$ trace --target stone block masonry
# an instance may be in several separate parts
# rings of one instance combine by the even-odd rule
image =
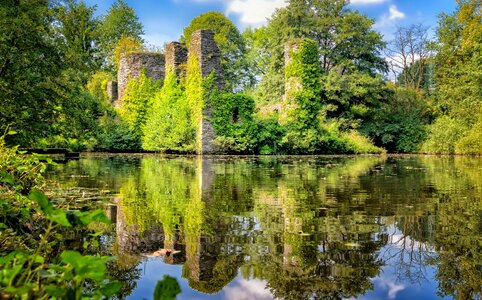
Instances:
[[[285,92],[282,103],[281,103],[279,119],[280,124],[287,125],[293,122],[292,115],[298,106],[293,96],[299,91],[303,90],[303,86],[301,78],[294,76],[291,74],[285,78]],[[300,49],[300,43],[291,41],[285,44],[284,50],[285,68],[289,67],[293,63],[293,59],[292,54],[297,53]]]
[[[189,51],[189,55],[195,55],[199,62],[200,66],[201,74],[203,78],[208,76],[214,71],[216,78],[216,85],[220,90],[224,89],[225,84],[223,71],[221,65],[221,54],[219,49],[214,39],[214,32],[210,30],[198,30],[192,33],[190,42]]]
[[[185,67],[187,63],[188,54],[188,50],[181,43],[177,42],[172,42],[167,45],[165,53],[166,63],[166,71],[175,71],[177,77],[180,78],[185,76]]]
[[[128,82],[130,78],[138,79],[143,69],[145,70],[146,76],[156,80],[160,80],[162,86],[165,76],[165,58],[163,54],[157,53],[135,52],[122,55],[120,62],[118,73],[118,99],[122,99]]]
[[[216,76],[215,86],[220,90],[224,90],[225,83],[221,63],[221,56],[220,51],[214,39],[214,32],[210,30],[199,30],[192,33],[189,48],[189,56],[194,55],[199,62],[200,71],[203,78],[208,77],[213,71]],[[219,148],[214,145],[213,142],[216,136],[214,129],[211,123],[212,111],[213,107],[206,105],[203,110],[203,114],[198,129],[198,137],[199,145],[198,154],[215,154],[223,152]]]
[[[221,66],[221,53],[214,39],[214,32],[210,30],[198,30],[192,34],[188,51],[180,42],[172,42],[167,45],[165,55],[158,53],[135,52],[122,55],[118,72],[117,89],[117,96],[115,93],[114,81],[108,87],[108,93],[115,106],[122,106],[122,101],[129,79],[138,79],[143,69],[145,70],[146,76],[156,80],[160,80],[162,85],[164,81],[167,69],[175,71],[178,78],[185,76],[185,66],[189,56],[195,56],[198,60],[202,78],[207,78],[213,71],[216,77],[215,85],[219,90],[223,90],[225,86],[224,74]],[[198,154],[217,154],[222,152],[213,143],[216,136],[211,122],[212,106],[206,105],[203,110],[203,114],[198,125],[198,134],[197,139],[199,145]]]
[[[116,81],[108,81],[107,84],[107,96],[111,103],[118,100],[118,85]]]

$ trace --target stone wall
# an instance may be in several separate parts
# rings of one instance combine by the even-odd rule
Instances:
[[[210,30],[196,30],[191,36],[189,51],[189,56],[194,55],[199,62],[200,69],[202,77],[204,78],[208,76],[214,71],[216,78],[215,84],[218,88],[220,90],[224,89],[225,84],[224,77],[221,65],[221,53],[214,39],[214,32]],[[198,140],[200,140],[200,149],[198,149],[198,154],[214,154],[222,152],[212,143],[216,136],[212,125],[210,121],[212,113],[212,107],[205,105],[203,112],[203,116],[199,125],[198,134],[199,132]]]
[[[189,51],[189,55],[195,55],[200,63],[201,76],[206,77],[210,75],[213,70],[216,76],[216,80],[217,86],[220,90],[224,89],[225,82],[223,72],[221,65],[221,54],[219,49],[214,39],[214,32],[211,30],[198,30],[192,33],[190,42]]]
[[[224,74],[221,65],[221,53],[214,39],[214,32],[210,30],[198,30],[192,34],[189,47],[189,52],[180,42],[172,42],[167,45],[165,55],[157,53],[130,53],[122,55],[120,62],[118,73],[117,88],[117,96],[114,90],[116,82],[111,82],[108,86],[108,94],[115,106],[121,106],[126,87],[130,78],[138,79],[143,69],[145,70],[147,76],[156,80],[160,80],[162,85],[165,77],[166,71],[170,69],[174,70],[179,78],[185,75],[185,67],[188,56],[195,56],[199,62],[201,74],[203,78],[208,76],[214,71],[216,78],[215,85],[219,90],[223,90],[225,86]],[[198,131],[199,132],[198,141],[201,146],[198,150],[198,154],[213,154],[220,153],[220,150],[212,143],[216,136],[214,130],[210,121],[213,107],[205,106]]]
[[[165,53],[166,63],[166,71],[171,70],[175,71],[178,78],[185,76],[185,67],[187,63],[188,51],[181,43],[177,42],[172,42],[167,45]]]
[[[296,101],[293,96],[297,92],[303,89],[301,78],[291,76],[285,79],[285,94],[282,101],[280,109],[279,120],[280,124],[286,125],[293,121],[291,117],[292,113],[297,109],[297,105]],[[293,62],[292,54],[298,52],[300,47],[300,43],[294,42],[289,42],[285,44],[284,54],[285,62],[285,68],[289,66]]]
[[[111,103],[112,103],[118,100],[118,85],[116,81],[111,81],[107,82],[107,96]]]
[[[118,73],[118,98],[121,100],[124,94],[128,82],[130,78],[138,79],[143,69],[145,70],[146,76],[156,80],[160,80],[162,86],[165,76],[165,58],[163,54],[157,53],[147,53],[144,52],[140,53],[130,53],[122,55],[120,62]]]

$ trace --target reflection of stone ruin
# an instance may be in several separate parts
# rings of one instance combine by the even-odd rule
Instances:
[[[144,52],[136,52],[124,54],[121,58],[120,63],[117,82],[109,82],[107,86],[107,93],[114,106],[122,106],[122,99],[128,83],[129,79],[139,79],[141,73],[144,71],[147,76],[163,84],[167,71],[175,71],[177,78],[185,77],[185,68],[189,56],[195,56],[198,60],[202,77],[204,78],[210,75],[213,70],[216,77],[216,85],[220,90],[224,88],[224,77],[221,65],[221,56],[220,51],[214,39],[214,33],[210,30],[198,30],[192,34],[188,51],[180,42],[172,42],[168,44],[165,50],[165,54]],[[201,141],[201,147],[197,150],[201,154],[209,154],[219,152],[212,142],[215,137],[215,133],[210,121],[212,108],[206,106],[204,109],[199,131],[201,136],[197,138]]]
[[[131,254],[138,255],[142,253],[151,253],[163,248],[170,249],[182,250],[179,254],[167,256],[164,257],[164,262],[170,264],[182,264],[185,260],[185,251],[183,246],[178,243],[180,237],[176,236],[168,240],[160,224],[153,224],[153,226],[143,231],[140,230],[139,225],[134,224],[132,225],[127,223],[122,209],[121,198],[115,198],[115,205],[110,206],[106,213],[109,218],[116,226],[117,246],[118,253]]]

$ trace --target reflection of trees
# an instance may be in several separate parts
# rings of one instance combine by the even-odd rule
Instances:
[[[372,288],[371,279],[379,274],[380,267],[386,262],[395,267],[401,279],[419,282],[425,278],[427,261],[431,261],[436,265],[441,294],[461,298],[474,298],[481,293],[482,270],[481,261],[482,204],[480,199],[482,177],[481,172],[474,172],[481,164],[480,159],[407,157],[399,158],[359,157],[354,158],[334,157],[235,158],[227,157],[213,159],[148,157],[122,165],[120,159],[63,166],[69,174],[86,167],[81,173],[90,176],[107,176],[103,183],[94,183],[87,177],[71,177],[67,183],[71,186],[121,184],[118,211],[110,214],[117,217],[117,254],[124,254],[110,270],[119,278],[127,271],[125,294],[135,287],[139,260],[133,253],[152,251],[162,247],[181,250],[183,254],[164,258],[166,263],[183,263],[183,274],[192,288],[207,293],[216,293],[236,277],[239,268],[243,276],[265,280],[275,296],[288,299],[357,297]]]
[[[287,163],[265,158],[257,160],[206,159],[197,161],[187,159],[173,160],[148,158],[143,160],[139,177],[132,177],[122,188],[122,206],[128,224],[134,224],[137,231],[146,232],[156,224],[162,224],[166,244],[173,236],[183,245],[186,252],[186,261],[183,268],[183,276],[187,278],[191,287],[207,293],[218,292],[237,275],[238,268],[245,264],[256,270],[259,278],[266,279],[277,296],[284,297],[308,295],[355,296],[371,287],[370,278],[376,276],[381,263],[377,258],[376,252],[384,242],[382,237],[374,239],[370,236],[380,228],[373,217],[364,216],[350,210],[348,205],[342,212],[336,208],[360,189],[357,177],[379,162],[380,158],[366,158],[352,160],[335,158],[294,159]],[[339,200],[327,196],[327,190],[333,190],[342,179],[347,183],[342,187],[347,197]],[[258,222],[262,227],[262,232],[255,226]],[[253,206],[256,216],[252,216]]]
[[[437,266],[436,278],[439,282],[439,293],[443,296],[451,296],[458,299],[474,299],[482,297],[482,177],[480,170],[482,158],[471,158],[451,157],[441,159],[442,161],[437,165],[427,163],[433,172],[432,180],[437,188],[443,192],[439,194],[438,223],[434,243],[439,253],[438,258],[434,261]],[[450,171],[438,172],[435,168],[441,167]]]
[[[328,165],[316,160],[311,163],[294,163],[285,167],[282,171],[283,176],[278,179],[277,189],[268,193],[264,191],[258,194],[255,211],[262,228],[262,233],[255,248],[265,250],[250,254],[252,258],[249,266],[244,267],[243,274],[267,280],[268,286],[276,297],[291,299],[323,298],[338,299],[357,296],[372,288],[371,278],[377,275],[382,264],[378,257],[377,252],[386,241],[386,237],[382,235],[372,236],[381,229],[374,216],[366,216],[352,209],[354,195],[361,192],[357,177],[379,162],[379,158],[359,158],[346,163],[333,161]]]

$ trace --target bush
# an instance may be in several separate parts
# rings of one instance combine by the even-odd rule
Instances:
[[[474,126],[467,131],[464,137],[457,141],[455,149],[455,152],[461,154],[482,155],[482,108],[478,114],[478,120]]]
[[[415,91],[402,88],[390,87],[392,94],[379,108],[375,109],[371,118],[365,120],[361,126],[360,131],[372,138],[377,146],[383,147],[390,152],[415,152],[419,150],[423,141],[426,137],[426,124],[428,124],[430,114],[428,105],[422,94]]]
[[[106,151],[113,152],[120,152],[127,151],[125,152],[136,151],[141,150],[141,144],[140,137],[131,130],[128,125],[127,125],[120,120],[113,116],[107,114],[100,119],[100,129],[97,135],[98,144],[96,146],[96,150]]]
[[[160,87],[160,83],[153,80],[153,79],[146,76],[145,71],[142,71],[138,80],[131,78],[128,82],[122,101],[122,106],[117,110],[122,121],[129,127],[132,132],[140,138],[142,137],[142,128],[147,121],[148,113],[151,109],[154,97],[159,91]]]
[[[195,151],[195,140],[196,128],[193,119],[193,112],[189,106],[187,97],[182,87],[177,81],[176,76],[174,72],[168,72],[164,85],[160,93],[157,94],[147,119],[146,124],[143,128],[143,145],[144,150],[186,152],[191,152]]]
[[[58,298],[65,299],[102,298],[111,297],[120,289],[120,283],[109,280],[105,273],[107,261],[112,258],[98,255],[83,255],[76,251],[62,251],[64,236],[72,236],[82,230],[87,237],[84,244],[87,248],[96,242],[88,232],[87,226],[93,222],[110,223],[102,211],[82,212],[74,210],[66,211],[61,208],[54,207],[47,197],[35,188],[40,188],[43,181],[41,173],[46,167],[33,156],[20,156],[15,148],[5,148],[4,137],[0,137],[0,227],[2,231],[0,238],[0,290],[3,298],[35,299]]]
[[[436,120],[434,124],[429,125],[427,129],[429,133],[427,140],[423,144],[421,148],[421,152],[428,153],[455,154],[456,143],[460,140],[464,133],[466,129],[464,125],[460,122],[447,116],[441,116]]]

